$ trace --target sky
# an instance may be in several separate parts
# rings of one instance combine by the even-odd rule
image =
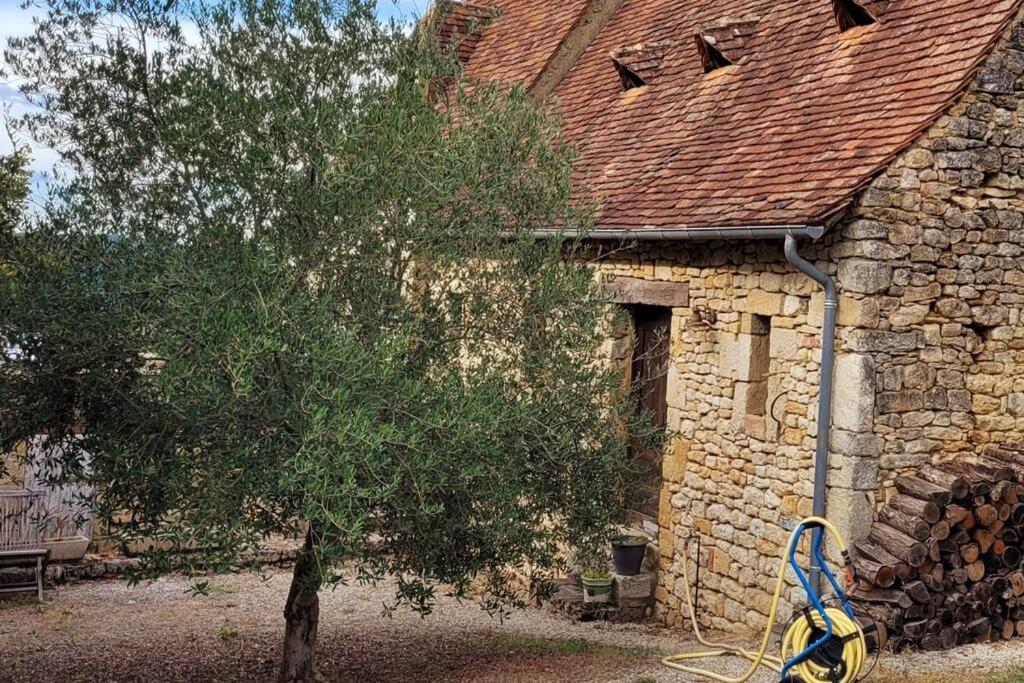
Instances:
[[[31,33],[33,29],[32,17],[40,10],[21,9],[22,0],[0,0],[0,49],[6,47],[8,38]],[[431,0],[378,0],[378,15],[383,19],[421,17],[429,6]],[[27,111],[29,105],[18,91],[18,78],[0,78],[0,114],[16,116]],[[40,148],[33,148],[31,162],[33,194],[38,193],[45,178],[45,174],[54,164],[56,157],[52,150]],[[12,142],[0,131],[0,153],[6,153],[12,150]]]

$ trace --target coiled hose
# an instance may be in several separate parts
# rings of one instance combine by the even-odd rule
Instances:
[[[743,683],[749,680],[761,665],[781,675],[785,671],[789,680],[795,678],[809,683],[834,680],[838,683],[854,683],[867,659],[867,647],[863,629],[843,607],[823,607],[813,594],[809,594],[811,601],[828,615],[828,624],[819,611],[810,611],[811,622],[803,618],[795,619],[782,638],[781,657],[767,654],[772,628],[775,623],[784,586],[787,560],[793,557],[796,546],[804,530],[811,527],[820,527],[827,531],[842,552],[846,553],[845,544],[837,529],[824,518],[810,517],[801,522],[792,533],[783,555],[765,631],[758,649],[754,651],[731,645],[711,642],[704,638],[698,625],[686,571],[682,571],[682,580],[694,634],[699,644],[713,649],[703,652],[685,653],[666,657],[661,661],[665,666],[722,683]],[[749,668],[740,677],[731,677],[712,671],[698,668],[685,663],[719,656],[736,656],[751,662]],[[842,675],[836,679],[834,669],[807,655],[833,635],[842,639]],[[841,592],[831,573],[826,570],[826,574],[836,591]],[[807,587],[801,575],[801,582]]]

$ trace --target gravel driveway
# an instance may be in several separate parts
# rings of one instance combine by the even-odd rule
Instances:
[[[48,591],[48,604],[0,602],[0,681],[273,681],[276,670],[283,608],[290,575],[276,570],[266,582],[250,574],[214,578],[208,595],[194,597],[186,592],[187,581],[172,577],[132,589],[117,581],[84,582]],[[560,616],[533,609],[517,613],[503,623],[493,620],[474,603],[442,599],[434,613],[426,618],[400,611],[393,618],[381,617],[382,605],[392,595],[386,587],[343,586],[322,595],[320,665],[331,681],[527,681],[534,683],[569,681],[675,682],[691,679],[659,666],[661,656],[693,647],[682,633],[652,626],[573,623]],[[963,672],[974,681],[985,680],[985,674],[1024,665],[1024,644],[1003,645],[945,653],[885,658],[881,680],[901,681],[951,679]],[[742,667],[735,662],[723,670],[737,673]],[[767,675],[754,680],[772,681]]]

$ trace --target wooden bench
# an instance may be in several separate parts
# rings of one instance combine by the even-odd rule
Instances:
[[[43,528],[34,509],[41,496],[41,492],[25,490],[0,490],[0,567],[34,566],[34,580],[9,583],[0,583],[0,594],[31,591],[36,592],[39,600],[43,602],[43,579],[46,560],[49,552],[43,542]]]

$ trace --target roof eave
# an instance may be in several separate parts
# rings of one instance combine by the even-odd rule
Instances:
[[[640,241],[685,241],[782,239],[788,236],[802,238],[819,239],[824,233],[825,229],[823,225],[793,224],[789,225],[711,226],[687,227],[637,226],[599,226],[590,230],[569,230],[557,228],[544,228],[529,231],[530,236],[539,239],[576,239],[599,240]]]

